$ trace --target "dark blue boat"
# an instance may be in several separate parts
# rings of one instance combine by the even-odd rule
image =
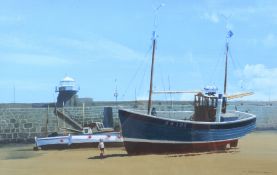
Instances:
[[[227,99],[231,99],[254,94],[252,93],[243,93],[232,95],[227,95],[226,91],[227,83],[228,44],[228,41],[226,44],[225,80],[224,83],[224,94],[217,94],[217,88],[211,87],[205,88],[203,92],[196,92],[194,100],[194,111],[190,118],[183,120],[173,119],[169,117],[160,117],[158,112],[154,110],[151,110],[152,101],[151,100],[153,91],[152,90],[153,73],[155,53],[156,36],[154,31],[153,40],[153,46],[151,72],[148,106],[148,111],[138,111],[119,109],[119,114],[124,144],[128,154],[169,153],[176,153],[202,151],[219,150],[226,149],[227,146],[232,147],[236,147],[238,143],[238,139],[247,134],[255,129],[256,120],[256,116],[252,114],[236,111],[226,111]],[[168,91],[164,93],[187,93],[183,91]]]
[[[176,153],[185,152],[204,151],[225,149],[228,144],[232,147],[237,147],[238,139],[250,132],[255,128],[256,117],[251,114],[236,111],[232,114],[239,116],[236,120],[219,122],[207,122],[183,120],[178,120],[158,117],[121,109],[119,111],[119,116],[121,124],[124,143],[126,149],[129,154],[165,153]],[[222,116],[221,120],[225,118]]]

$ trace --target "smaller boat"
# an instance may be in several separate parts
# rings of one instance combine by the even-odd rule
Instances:
[[[51,137],[39,138],[35,137],[35,145],[34,150],[38,150],[39,148],[43,150],[50,149],[67,149],[70,144],[70,135],[66,135],[68,136],[59,136]]]
[[[84,127],[82,131],[65,128],[61,128],[68,130],[81,133],[82,134],[72,134],[61,136],[53,135],[48,137],[40,138],[35,137],[35,145],[34,150],[43,149],[41,150],[56,149],[61,149],[78,148],[93,147],[97,147],[100,140],[101,138],[104,142],[106,147],[119,147],[123,146],[123,139],[120,133],[115,131],[111,128],[105,128],[101,122],[94,122]]]
[[[71,141],[69,147],[70,148],[76,148],[93,147],[97,147],[100,139],[102,139],[104,142],[106,147],[119,147],[123,146],[123,140],[120,133],[116,132],[106,132],[102,133],[91,134],[77,135],[72,135],[71,137]]]

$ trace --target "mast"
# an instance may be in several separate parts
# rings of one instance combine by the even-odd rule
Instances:
[[[227,85],[227,76],[228,62],[228,54],[229,46],[227,41],[226,44],[226,51],[225,66],[225,71],[224,86],[224,95],[226,95]]]
[[[152,113],[151,112],[152,101],[153,83],[154,66],[155,56],[156,40],[156,34],[154,30],[153,33],[153,39],[152,37],[153,41],[152,56],[151,70],[150,81],[149,97],[148,102],[148,114]]]
[[[157,28],[157,18],[158,10],[166,4],[164,4],[163,3],[159,5],[154,11],[155,15],[154,22],[154,30],[152,34],[152,41],[153,39],[152,48],[153,46],[152,51],[152,60],[151,67],[150,84],[149,92],[148,107],[148,114],[152,113],[151,112],[152,100],[153,84],[154,67],[155,56],[156,42],[156,33],[155,29]]]
[[[224,84],[224,93],[222,103],[222,113],[226,113],[227,102],[227,98],[226,95],[227,97],[226,91],[227,93],[227,81],[228,65],[228,55],[229,47],[228,38],[231,38],[233,34],[231,30],[227,33],[226,44],[226,50],[225,65],[225,69]]]

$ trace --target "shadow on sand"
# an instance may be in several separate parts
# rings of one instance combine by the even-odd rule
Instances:
[[[34,152],[32,149],[28,148],[20,148],[18,149],[14,148],[10,148],[12,149],[5,150],[5,154],[1,156],[1,152],[0,155],[0,160],[5,160],[22,159],[27,159],[39,156],[43,154],[44,153],[38,152]]]
[[[235,153],[239,152],[239,149],[237,148],[231,148],[233,149],[219,150],[215,151],[203,152],[198,152],[188,153],[182,154],[168,155],[168,157],[177,157],[192,156],[197,156],[204,155],[213,154],[228,153]]]
[[[232,154],[240,152],[238,148],[233,148],[231,149],[221,150],[205,152],[194,152],[179,154],[173,154],[175,153],[169,154],[158,154],[161,155],[166,155],[166,157],[170,158],[179,157],[192,156],[196,156],[212,154],[230,153]],[[102,157],[99,155],[87,158],[90,159],[103,159],[115,157],[120,157],[135,156],[133,155],[129,155],[126,153],[124,154],[112,154],[104,155],[104,157]],[[143,154],[146,155],[154,155],[152,154]]]
[[[94,156],[92,157],[87,158],[89,159],[102,159],[116,157],[127,157],[128,156],[127,152],[126,154],[112,154],[104,155],[104,157],[100,157],[100,155]]]

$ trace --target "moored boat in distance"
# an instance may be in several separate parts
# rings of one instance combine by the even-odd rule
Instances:
[[[252,93],[241,93],[233,95],[227,95],[226,91],[227,83],[228,44],[228,41],[226,44],[226,55],[224,83],[224,94],[217,94],[217,87],[208,87],[203,90],[205,91],[194,92],[194,111],[192,116],[188,119],[183,120],[177,119],[173,119],[169,117],[160,117],[158,111],[151,109],[152,101],[152,90],[153,72],[155,53],[156,36],[154,31],[153,38],[153,47],[149,95],[148,106],[148,110],[144,112],[131,110],[121,109],[118,110],[121,126],[124,145],[128,154],[141,154],[156,153],[160,154],[169,153],[176,153],[218,150],[226,149],[227,145],[231,147],[237,147],[238,143],[238,139],[255,129],[256,121],[256,116],[252,114],[236,111],[226,111],[227,100],[254,94]],[[167,91],[166,93],[191,93],[191,91]],[[233,34],[230,30],[227,35],[231,35]]]

